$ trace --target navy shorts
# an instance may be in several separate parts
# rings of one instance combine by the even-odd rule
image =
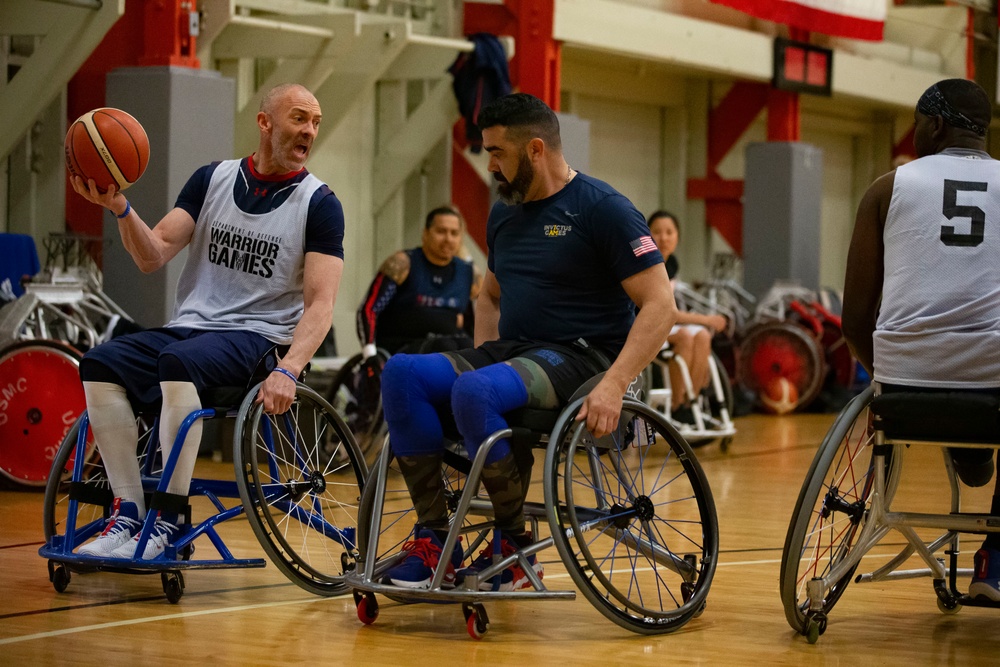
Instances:
[[[587,349],[580,347],[530,341],[501,340],[488,341],[478,347],[446,353],[447,356],[461,358],[475,369],[517,358],[527,359],[538,364],[551,382],[561,404],[565,404],[577,389],[585,382],[595,375],[606,370],[610,364],[606,355],[591,348]]]
[[[147,330],[115,338],[88,351],[80,368],[85,369],[89,360],[110,369],[122,382],[134,402],[152,404],[160,400],[161,356],[170,355],[182,364],[190,380],[200,391],[211,387],[247,386],[262,359],[279,347],[259,334],[245,331],[211,331],[173,327]],[[271,359],[265,360],[266,371],[271,371],[277,362],[273,354]]]

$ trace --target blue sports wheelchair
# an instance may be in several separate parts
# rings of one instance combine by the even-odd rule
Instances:
[[[113,496],[101,458],[91,435],[86,411],[74,422],[55,455],[44,495],[44,544],[38,553],[48,561],[49,579],[58,592],[66,591],[72,573],[109,572],[160,574],[165,595],[172,604],[180,601],[185,587],[183,571],[194,569],[265,567],[264,558],[236,558],[217,530],[227,521],[245,515],[266,556],[294,583],[312,593],[329,596],[345,592],[344,576],[357,559],[357,504],[368,470],[352,433],[325,399],[300,381],[290,411],[280,415],[266,414],[255,400],[263,377],[276,362],[272,354],[261,361],[248,387],[214,387],[201,393],[203,409],[191,413],[184,421],[177,436],[180,443],[196,419],[234,419],[233,457],[236,481],[193,478],[188,497],[165,493],[182,447],[175,446],[165,462],[158,446],[157,406],[136,406],[140,436],[136,452],[148,510],[134,559],[104,558],[79,554],[76,548],[102,531],[110,515]],[[147,561],[141,558],[159,510],[178,512],[187,518],[181,534],[161,555]],[[193,516],[187,499],[202,496],[215,511],[199,519]],[[212,550],[207,557],[194,558],[195,546]]]

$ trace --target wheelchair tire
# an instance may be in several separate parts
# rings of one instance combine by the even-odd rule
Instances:
[[[724,395],[724,406],[719,406],[714,397],[710,395],[706,398],[710,409],[710,416],[717,419],[720,413],[720,408],[725,407],[730,420],[734,418],[735,400],[732,381],[729,374],[718,355],[712,350],[712,357],[715,363],[719,377],[723,395]],[[730,444],[731,444],[735,436],[727,436],[719,439],[719,447],[722,452],[727,452]],[[710,393],[711,389],[707,388],[703,393]]]
[[[293,583],[317,595],[331,596],[344,592],[343,576],[356,557],[357,511],[359,499],[367,474],[367,467],[351,432],[326,400],[300,382],[296,389],[296,397],[289,411],[281,415],[264,414],[262,405],[254,402],[260,385],[248,393],[239,410],[234,439],[234,464],[239,492],[253,532],[270,559]],[[324,453],[332,441],[332,449]]]
[[[379,350],[377,357],[379,362],[374,366],[365,366],[362,354],[357,354],[350,358],[336,373],[328,391],[326,400],[341,417],[354,436],[366,458],[372,458],[384,436],[384,421],[381,402],[380,374],[389,355],[383,350]]]
[[[551,533],[566,569],[585,597],[605,616],[622,627],[640,634],[659,634],[675,631],[702,612],[717,564],[719,527],[714,502],[707,479],[690,446],[660,414],[646,405],[626,398],[617,432],[595,442],[583,424],[573,421],[583,399],[564,410],[555,426],[546,452],[544,490]]]
[[[78,369],[81,356],[77,350],[65,344],[51,340],[28,340],[14,343],[0,350],[0,377],[4,378],[4,419],[0,421],[0,479],[15,487],[38,488],[45,486],[52,462],[65,435],[86,405]]]
[[[88,435],[81,475],[77,480],[73,477],[78,434],[85,412],[74,422],[64,437],[54,457],[45,488],[43,506],[43,532],[47,544],[56,536],[66,537],[64,533],[70,506],[70,485],[77,485],[74,495],[78,498],[75,522],[75,533],[72,544],[74,548],[96,534],[109,514],[113,495],[104,466],[91,434]],[[139,435],[136,457],[141,470],[146,470],[146,458],[152,430],[140,417],[136,422]],[[159,460],[148,471],[159,472]],[[74,564],[73,569],[80,572],[81,566]]]
[[[869,407],[874,391],[871,386],[849,402],[834,421],[817,452],[800,492],[785,540],[780,569],[780,593],[787,621],[792,628],[803,635],[810,631],[810,619],[818,612],[811,612],[806,585],[810,579],[824,576],[848,555],[855,546],[855,539],[861,532],[870,508],[870,496],[874,480],[873,437],[869,428]],[[833,584],[826,593],[821,613],[825,617],[838,601],[855,574],[856,566]],[[898,476],[895,470],[899,457],[890,457],[886,462],[886,503],[893,496]]]

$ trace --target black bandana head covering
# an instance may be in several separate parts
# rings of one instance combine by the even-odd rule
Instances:
[[[948,125],[971,131],[980,136],[985,136],[986,128],[972,120],[953,107],[944,96],[936,83],[926,90],[917,103],[917,111],[927,116],[941,116]]]

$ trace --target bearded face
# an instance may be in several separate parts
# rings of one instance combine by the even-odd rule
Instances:
[[[527,151],[522,149],[519,153],[516,172],[511,180],[506,179],[501,170],[494,172],[494,178],[498,183],[498,195],[505,204],[514,205],[522,203],[534,178],[535,173],[531,162],[527,155]]]

